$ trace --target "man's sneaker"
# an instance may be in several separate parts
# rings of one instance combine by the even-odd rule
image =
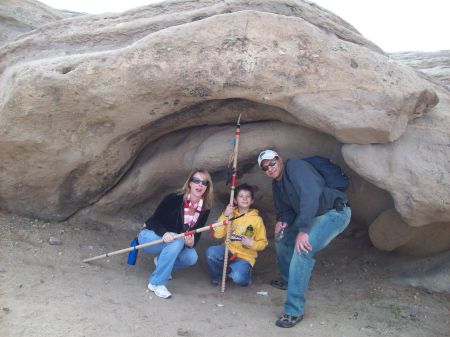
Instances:
[[[158,256],[155,256],[153,262],[154,260],[155,268],[157,266],[158,260]],[[169,280],[172,280],[172,275],[170,275],[169,278]]]
[[[172,295],[171,294],[166,287],[167,286],[161,285],[154,285],[150,283],[148,285],[148,289],[154,292],[156,296],[167,299],[168,297],[169,299]]]
[[[284,328],[290,328],[294,326],[303,319],[303,315],[297,316],[293,316],[285,314],[279,318],[276,322],[276,326]]]

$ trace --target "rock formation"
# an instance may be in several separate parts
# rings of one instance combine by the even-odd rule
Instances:
[[[390,54],[389,56],[398,61],[421,71],[433,79],[435,79],[438,84],[442,84],[450,90],[450,50],[444,50],[436,52],[399,52]]]
[[[86,15],[60,20],[23,35],[0,48],[0,208],[25,215],[53,220],[62,220],[75,215],[122,225],[145,219],[164,194],[180,186],[191,169],[202,165],[212,172],[216,186],[218,209],[228,192],[224,184],[225,170],[232,150],[231,141],[234,135],[234,123],[239,113],[243,111],[242,144],[239,159],[243,180],[258,186],[257,203],[267,217],[271,215],[270,184],[257,168],[256,157],[262,148],[274,147],[286,156],[318,154],[329,156],[342,165],[353,179],[349,193],[355,221],[368,225],[385,210],[394,208],[406,226],[431,228],[438,223],[450,230],[449,176],[450,140],[449,94],[445,88],[429,81],[415,70],[390,58],[347,23],[319,6],[301,1],[197,1],[167,1],[118,14]],[[398,247],[414,245],[415,236]],[[441,240],[442,251],[450,247],[450,242]]]
[[[25,0],[2,0],[0,4],[0,46],[7,42],[12,40],[19,35],[30,31],[45,25],[62,19],[65,17],[64,13],[47,6],[37,1]]]

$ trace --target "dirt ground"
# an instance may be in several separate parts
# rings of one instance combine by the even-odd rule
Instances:
[[[203,253],[206,246],[215,242],[205,236],[197,249],[201,258],[196,266],[175,273],[168,286],[174,297],[168,300],[160,299],[146,289],[148,276],[154,267],[151,257],[141,252],[136,266],[127,266],[127,253],[86,264],[81,259],[127,247],[136,231],[113,230],[107,226],[94,226],[82,223],[47,223],[0,213],[0,337],[25,336],[226,336],[334,336],[338,337],[365,336],[450,336],[450,296],[395,284],[390,279],[394,261],[400,258],[379,252],[370,245],[365,231],[350,227],[323,252],[318,255],[309,291],[305,319],[292,329],[280,329],[273,324],[280,313],[281,315],[285,292],[271,287],[268,282],[277,276],[273,243],[258,257],[254,272],[254,283],[249,287],[239,287],[228,283],[224,295],[219,288],[210,285]]]

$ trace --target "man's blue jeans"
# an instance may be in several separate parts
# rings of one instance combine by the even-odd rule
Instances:
[[[141,248],[145,252],[154,255],[159,255],[158,259],[158,263],[155,269],[149,278],[149,283],[156,285],[166,285],[168,281],[173,269],[181,269],[193,265],[197,262],[198,256],[194,248],[187,248],[184,243],[184,238],[180,238],[168,244],[164,243],[152,246]],[[149,242],[162,239],[152,230],[144,229],[140,231],[138,236],[139,244],[143,244]]]
[[[224,260],[225,245],[221,245],[219,246],[211,246],[207,248],[206,253],[206,258],[209,270],[210,270],[212,280],[218,282],[222,279]],[[242,259],[236,258],[235,260],[228,264],[231,269],[230,273],[228,275],[236,284],[242,286],[246,286],[250,284],[251,280],[251,264],[247,261]]]
[[[286,231],[285,237],[280,241],[276,243],[277,260],[280,273],[281,281],[288,283],[287,295],[284,307],[284,313],[293,316],[299,316],[304,314],[304,308],[306,300],[306,294],[311,275],[315,262],[314,257],[316,253],[324,248],[338,235],[348,226],[351,216],[351,211],[350,207],[344,207],[344,210],[339,212],[333,209],[315,219],[309,233],[309,241],[312,247],[312,251],[307,253],[300,253],[295,250],[295,246],[292,245],[293,239],[288,237],[290,235],[296,236],[297,232],[293,231]]]

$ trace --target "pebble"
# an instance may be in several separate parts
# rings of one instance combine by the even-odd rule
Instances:
[[[215,305],[218,307],[222,307],[225,305],[221,303],[219,303]]]
[[[258,295],[263,296],[268,296],[268,292],[266,291],[259,291],[255,293]]]
[[[204,300],[201,301],[202,304],[206,304],[206,301]]]
[[[52,245],[60,245],[61,243],[61,241],[57,238],[53,236],[50,236],[48,240],[49,244]]]

